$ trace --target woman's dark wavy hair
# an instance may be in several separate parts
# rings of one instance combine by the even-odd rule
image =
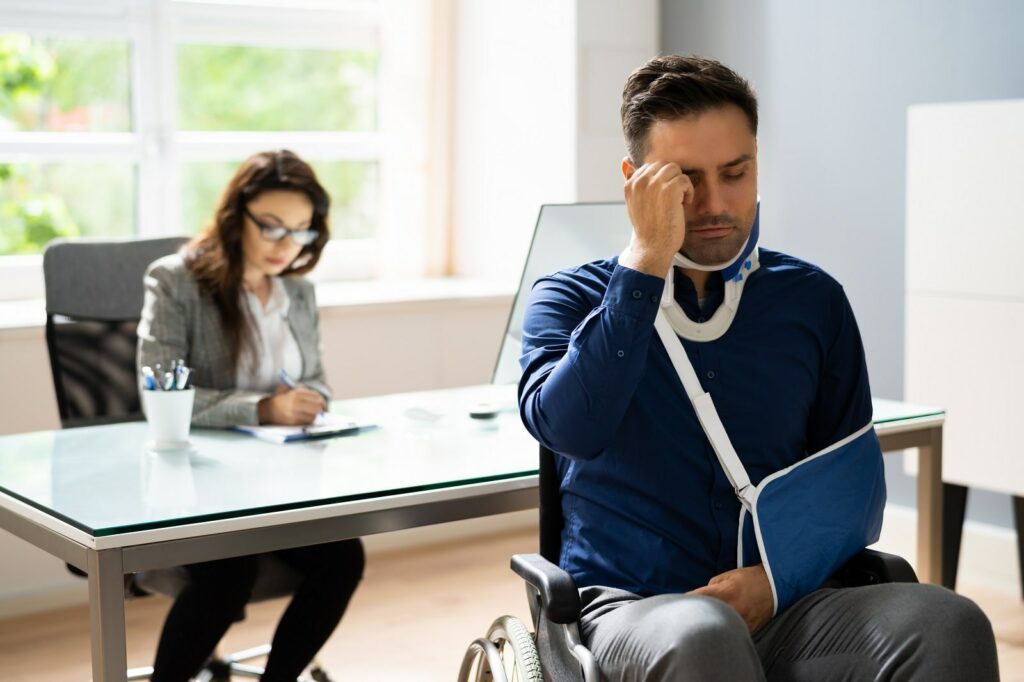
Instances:
[[[310,228],[318,231],[316,241],[305,247],[282,274],[299,275],[310,271],[316,264],[329,237],[328,214],[330,199],[310,166],[290,150],[258,152],[242,163],[223,192],[211,222],[195,237],[182,248],[184,261],[197,282],[201,293],[211,299],[219,311],[236,365],[241,354],[255,352],[255,330],[241,299],[244,264],[242,249],[245,207],[260,194],[274,189],[300,192],[308,196],[314,208]]]
[[[669,55],[654,58],[631,73],[624,87],[620,112],[625,140],[631,160],[639,167],[647,153],[647,138],[650,127],[658,120],[675,120],[725,106],[734,105],[741,109],[746,116],[752,133],[756,136],[758,124],[758,106],[755,93],[747,81],[731,69],[715,60],[696,56]]]

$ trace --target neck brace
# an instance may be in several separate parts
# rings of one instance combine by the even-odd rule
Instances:
[[[675,254],[672,266],[665,280],[665,286],[660,305],[674,331],[680,336],[691,341],[706,342],[718,339],[728,330],[736,314],[747,278],[759,267],[757,245],[759,237],[759,201],[753,224],[747,240],[736,256],[727,262],[711,265],[703,265],[694,262],[680,253]],[[688,317],[674,297],[674,271],[676,267],[690,268],[705,271],[720,271],[724,282],[724,299],[710,319],[699,324]]]

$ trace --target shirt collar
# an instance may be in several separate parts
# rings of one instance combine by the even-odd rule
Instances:
[[[717,271],[710,272],[705,285],[705,299],[703,308],[699,305],[696,290],[692,281],[680,268],[674,268],[674,297],[689,317],[694,320],[710,317],[717,309],[723,299],[724,289],[724,283],[721,273]]]
[[[247,290],[244,291],[253,313],[260,317],[269,317],[276,314],[286,318],[290,307],[290,298],[284,285],[280,277],[275,276],[271,278],[271,292],[265,308],[262,307],[258,298],[255,294]]]

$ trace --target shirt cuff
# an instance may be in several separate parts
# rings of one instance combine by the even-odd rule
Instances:
[[[637,271],[617,263],[613,272],[604,296],[603,304],[607,307],[640,320],[648,320],[653,321],[656,316],[665,284],[665,279]]]

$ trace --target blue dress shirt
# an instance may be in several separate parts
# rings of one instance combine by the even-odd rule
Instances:
[[[556,453],[564,522],[560,564],[581,586],[604,585],[643,595],[685,592],[707,584],[711,577],[736,567],[739,502],[721,468],[653,326],[665,280],[629,269],[611,258],[557,273],[536,282],[525,314],[519,398],[523,422],[538,441]],[[760,249],[760,268],[749,277],[733,324],[720,339],[702,343],[682,341],[704,389],[709,392],[753,484],[860,429],[871,420],[871,398],[863,349],[854,316],[842,287],[821,269],[786,254]],[[702,308],[690,279],[675,269],[675,297],[691,320],[705,321],[724,298],[722,277],[712,272]]]

